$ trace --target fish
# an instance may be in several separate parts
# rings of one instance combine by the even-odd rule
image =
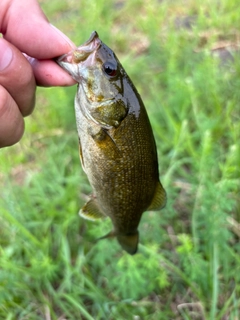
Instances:
[[[79,211],[80,216],[89,220],[95,220],[110,217],[114,229],[100,239],[116,237],[123,250],[132,255],[137,252],[139,239],[138,227],[143,213],[148,210],[161,210],[166,205],[166,193],[159,179],[158,160],[156,145],[151,125],[141,97],[114,52],[100,40],[98,33],[95,30],[84,44],[56,59],[57,63],[73,77],[78,84],[75,100],[75,110],[77,129],[79,140],[80,159],[82,167],[87,176],[93,192],[89,200]]]

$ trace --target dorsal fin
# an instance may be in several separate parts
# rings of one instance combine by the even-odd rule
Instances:
[[[161,209],[166,205],[167,195],[166,197],[166,192],[163,187],[161,183],[159,181],[156,186],[156,187],[155,191],[154,196],[150,205],[147,210],[152,211],[156,211]]]
[[[92,198],[85,204],[79,212],[79,215],[84,218],[88,220],[94,220],[92,221],[99,219],[106,218],[106,217],[101,211],[97,203],[97,200],[94,198]]]

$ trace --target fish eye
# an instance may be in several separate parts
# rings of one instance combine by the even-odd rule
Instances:
[[[103,64],[103,69],[106,74],[110,77],[114,77],[116,76],[118,72],[117,65],[114,64],[110,62],[107,62]]]

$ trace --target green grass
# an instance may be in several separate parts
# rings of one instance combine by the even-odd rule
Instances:
[[[21,142],[13,147],[0,150],[0,319],[83,319],[106,320],[143,319],[151,320],[182,319],[231,320],[240,318],[240,228],[238,222],[240,218],[240,72],[239,53],[233,50],[234,62],[222,60],[211,55],[211,49],[227,45],[229,41],[237,46],[239,37],[239,4],[237,0],[210,1],[136,1],[50,1],[41,0],[41,4],[50,21],[64,32],[78,45],[87,40],[92,30],[97,30],[102,40],[115,51],[141,94],[147,108],[157,142],[161,179],[167,191],[168,201],[166,208],[159,212],[146,212],[141,220],[139,253],[133,256],[124,253],[115,240],[103,240],[93,245],[94,239],[103,235],[111,229],[110,221],[93,223],[80,218],[77,213],[91,189],[79,163],[78,145],[73,105],[76,88],[38,88],[36,109],[32,116],[26,119],[26,132]],[[189,16],[192,22],[192,28],[183,27]]]

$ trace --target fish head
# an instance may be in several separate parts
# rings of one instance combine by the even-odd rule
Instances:
[[[78,95],[80,99],[84,100],[85,110],[83,110],[86,115],[96,122],[102,124],[106,127],[118,126],[120,121],[127,115],[127,105],[123,93],[123,79],[126,74],[119,61],[112,50],[101,41],[96,31],[94,31],[85,43],[69,53],[64,55],[57,59],[57,63],[64,69],[70,73],[75,80],[79,83]]]

